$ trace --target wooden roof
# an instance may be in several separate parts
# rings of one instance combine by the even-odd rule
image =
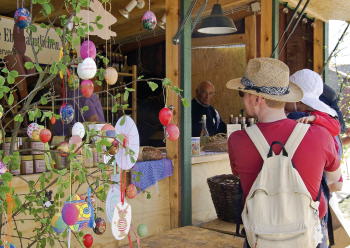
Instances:
[[[311,0],[306,10],[306,12],[308,15],[324,21],[333,20],[337,20],[350,21],[350,1],[348,0]],[[294,7],[298,4],[299,0],[284,0],[284,2],[288,2],[292,7]],[[301,6],[303,6],[304,5],[306,1],[303,1]],[[303,8],[299,8],[300,10]]]
[[[117,19],[117,23],[112,26],[112,30],[116,32],[117,36],[116,40],[124,40],[130,37],[141,36],[148,34],[148,36],[157,36],[164,33],[158,26],[155,31],[152,32],[144,30],[141,25],[141,18],[148,9],[148,0],[145,0],[145,7],[142,9],[135,8],[129,15],[129,19],[127,19],[120,14],[118,10],[125,7],[129,2],[131,0],[112,0],[112,5],[111,12]],[[17,8],[15,0],[0,0],[0,15],[12,17],[14,12]],[[165,0],[150,0],[150,9],[156,14],[158,21],[159,21],[165,12]],[[219,2],[222,6],[224,10],[230,10],[238,6],[249,4],[258,0],[220,0]],[[51,0],[51,2],[55,8],[55,11],[51,17],[59,15],[66,14],[66,10],[62,0]],[[39,14],[41,8],[34,4],[33,13],[35,23],[36,22],[44,22],[45,18]],[[217,3],[217,0],[208,0],[208,4],[204,13],[204,15],[209,15],[212,8],[213,4]],[[199,0],[194,12],[197,13],[198,7],[204,3],[204,0]],[[239,13],[237,16],[241,18],[245,16],[245,14]],[[25,7],[29,8],[29,1],[24,1],[27,3]],[[174,0],[174,4],[177,2]]]

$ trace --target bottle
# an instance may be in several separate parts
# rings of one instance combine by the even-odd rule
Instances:
[[[246,117],[243,116],[241,119],[241,130],[245,130],[246,128]]]
[[[201,146],[206,145],[204,144],[208,143],[209,137],[209,133],[206,126],[206,115],[202,115],[202,121],[201,119],[202,124],[202,128],[200,134],[200,142]]]
[[[234,124],[234,118],[233,114],[230,114],[230,122],[228,123],[233,124]]]

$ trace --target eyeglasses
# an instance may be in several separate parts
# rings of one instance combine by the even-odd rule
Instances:
[[[238,91],[238,93],[240,97],[244,97],[244,92],[242,91]]]

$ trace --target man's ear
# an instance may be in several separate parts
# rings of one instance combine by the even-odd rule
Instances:
[[[263,101],[265,104],[265,99],[261,96],[254,95],[255,99],[255,101],[254,101],[256,105],[258,105],[262,103]]]

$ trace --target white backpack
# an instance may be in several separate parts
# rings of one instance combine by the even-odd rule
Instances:
[[[298,172],[294,167],[291,160],[298,146],[309,128],[309,125],[298,123],[284,146],[281,142],[273,142],[270,147],[260,130],[256,125],[247,128],[246,131],[256,147],[264,161],[262,168],[251,188],[245,202],[242,218],[249,245],[253,248],[315,248],[322,239],[322,234],[318,211],[320,190],[316,201],[313,200],[303,181]],[[280,144],[283,148],[279,155],[275,155],[272,150],[272,146],[276,144]]]

